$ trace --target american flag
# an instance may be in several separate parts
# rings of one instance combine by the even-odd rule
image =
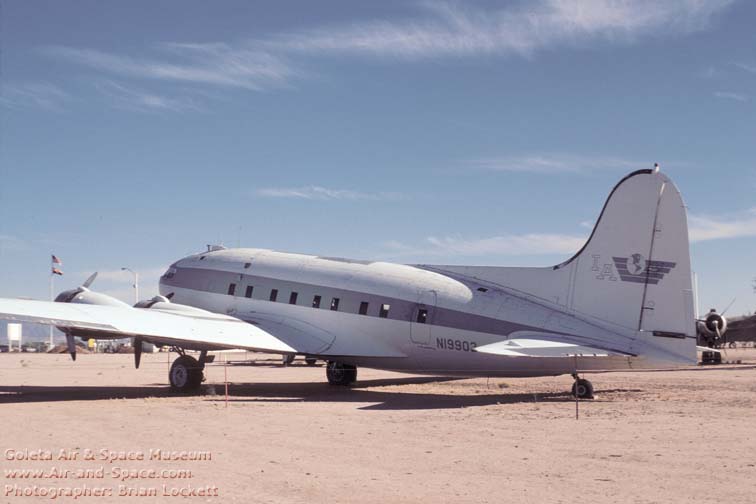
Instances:
[[[52,266],[51,267],[51,274],[55,275],[59,275],[62,276],[63,274],[62,270],[58,266],[62,266],[62,262],[57,256],[53,254],[51,257]]]

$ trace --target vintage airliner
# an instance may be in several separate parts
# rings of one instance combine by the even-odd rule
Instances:
[[[677,187],[657,167],[627,174],[612,190],[587,242],[573,257],[551,268],[435,265],[407,265],[277,252],[270,250],[214,247],[174,262],[160,279],[160,296],[133,306],[89,289],[92,278],[79,288],[61,293],[55,302],[12,299],[0,299],[0,319],[55,325],[67,334],[69,348],[75,358],[74,336],[97,339],[135,337],[136,363],[139,367],[142,341],[171,346],[180,354],[169,371],[170,386],[179,391],[192,391],[200,386],[208,350],[237,348],[326,360],[328,383],[347,386],[357,379],[357,366],[435,375],[520,377],[569,374],[576,378],[571,392],[580,397],[592,397],[592,383],[578,375],[584,371],[637,369],[695,364],[696,360],[696,332],[686,210]],[[199,360],[187,354],[186,350],[200,351]]]

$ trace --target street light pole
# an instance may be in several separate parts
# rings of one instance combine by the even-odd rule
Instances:
[[[120,269],[123,271],[127,271],[133,274],[134,280],[133,286],[135,291],[135,304],[139,302],[139,287],[138,280],[139,278],[138,273],[129,268],[123,267]]]

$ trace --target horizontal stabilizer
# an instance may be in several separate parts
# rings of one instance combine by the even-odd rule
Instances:
[[[564,342],[559,342],[534,339],[511,339],[476,347],[476,352],[498,355],[516,357],[571,357],[575,356],[584,357],[595,357],[626,356],[626,354],[599,348],[591,347]]]
[[[721,350],[713,348],[701,346],[696,346],[696,350],[700,352],[708,352],[719,353],[719,354],[723,353]]]

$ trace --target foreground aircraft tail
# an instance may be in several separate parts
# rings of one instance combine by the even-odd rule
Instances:
[[[604,322],[613,327],[624,330],[641,331],[637,338],[658,347],[661,352],[676,355],[678,360],[695,360],[695,327],[686,210],[679,192],[670,179],[656,169],[633,172],[620,181],[612,191],[586,244],[572,258],[552,268],[513,268],[458,266],[431,266],[436,269],[496,284],[561,305],[566,312]]]
[[[570,307],[577,312],[588,314],[628,328],[659,333],[670,337],[677,336],[695,335],[695,326],[686,210],[679,192],[672,182],[657,169],[637,171],[624,178],[611,193],[588,241],[578,253],[566,262],[554,267],[555,271],[569,272],[572,291],[567,293]]]

